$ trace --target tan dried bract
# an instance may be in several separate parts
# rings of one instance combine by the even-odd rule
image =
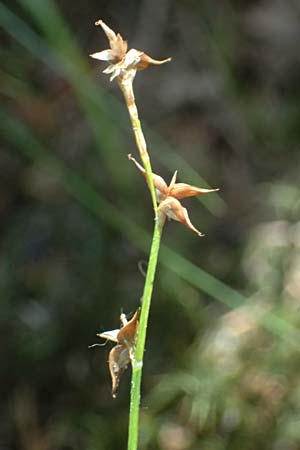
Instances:
[[[128,348],[122,345],[117,345],[113,347],[109,354],[109,359],[108,363],[112,381],[112,395],[115,399],[117,390],[119,385],[120,379],[123,373],[127,368],[130,361],[130,357]]]
[[[139,308],[135,313],[131,320],[123,325],[123,326],[119,331],[117,337],[118,342],[122,345],[127,347],[130,352],[133,348],[134,350],[136,334],[140,310]]]
[[[153,180],[156,192],[157,201],[159,204],[158,213],[163,215],[171,219],[178,221],[182,223],[199,236],[204,236],[201,232],[194,227],[189,218],[187,210],[183,207],[179,201],[179,199],[205,194],[217,191],[220,189],[206,189],[183,183],[176,183],[177,172],[176,170],[169,185],[165,181],[163,178],[158,175],[153,173]],[[130,155],[128,155],[129,159],[133,162],[147,181],[145,169]]]
[[[134,356],[136,335],[140,310],[139,308],[129,322],[124,314],[120,315],[121,322],[121,328],[107,331],[97,334],[98,337],[117,343],[116,347],[113,347],[109,354],[109,359],[108,361],[110,373],[112,381],[112,395],[115,399],[120,380],[123,373]]]
[[[112,81],[115,77],[124,76],[130,70],[142,70],[152,65],[159,65],[171,60],[171,57],[164,60],[155,60],[143,52],[135,49],[131,49],[128,51],[127,41],[124,41],[122,37],[119,33],[117,34],[111,29],[100,19],[95,22],[95,25],[101,26],[107,37],[109,42],[110,48],[90,55],[92,58],[111,63],[103,72],[107,74],[111,74],[110,80]]]

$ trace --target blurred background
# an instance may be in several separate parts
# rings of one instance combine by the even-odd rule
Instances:
[[[0,319],[1,350],[0,355],[0,450],[118,450],[126,448],[129,400],[130,370],[122,378],[117,399],[111,398],[107,358],[111,346],[87,350],[97,340],[95,333],[119,327],[119,312],[133,313],[139,304],[144,281],[139,265],[145,267],[153,224],[150,198],[143,179],[125,155],[136,151],[127,113],[117,85],[101,72],[107,65],[90,59],[89,54],[109,47],[103,31],[92,24],[99,17],[129,41],[129,47],[139,48],[158,60],[171,56],[173,62],[138,73],[135,82],[136,97],[155,172],[169,180],[177,168],[180,181],[201,186],[221,187],[220,193],[184,201],[194,225],[207,235],[201,239],[177,222],[166,224],[152,306],[144,367],[140,449],[181,450],[300,450],[300,313],[300,189],[299,185],[300,99],[300,3],[296,0],[143,0],[121,1],[19,0],[0,3],[1,50],[0,257],[1,308]]]

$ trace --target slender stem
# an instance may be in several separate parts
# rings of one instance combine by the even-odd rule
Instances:
[[[133,89],[133,81],[135,72],[127,74],[130,75],[122,78],[120,77],[118,78],[118,82],[121,90],[124,96],[126,104],[129,114],[132,126],[133,131],[142,162],[146,172],[148,186],[150,191],[154,210],[156,217],[157,213],[157,203],[155,189],[153,181],[151,164],[149,154],[148,154],[146,142],[144,136],[139,118]]]
[[[155,224],[153,236],[147,272],[144,288],[142,301],[142,305],[137,335],[136,349],[132,363],[131,397],[130,404],[129,423],[128,446],[128,450],[136,450],[138,445],[139,419],[139,414],[141,391],[141,382],[143,362],[143,358],[146,338],[147,327],[154,281],[159,251],[162,233],[165,220],[164,218],[160,218],[154,222]]]
[[[146,172],[147,182],[151,195],[155,216],[155,224],[147,271],[143,293],[141,311],[138,325],[136,347],[132,362],[132,369],[131,392],[129,420],[128,443],[128,450],[137,450],[138,445],[139,425],[139,416],[141,393],[141,384],[143,360],[146,338],[147,328],[154,282],[163,227],[165,222],[165,217],[158,215],[158,209],[150,159],[138,114],[133,88],[133,81],[136,70],[127,71],[127,75],[118,78],[119,85],[125,99],[131,122],[133,131],[142,162]]]

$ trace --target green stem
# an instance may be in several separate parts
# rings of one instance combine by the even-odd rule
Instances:
[[[147,182],[151,195],[155,217],[155,224],[152,241],[142,300],[142,304],[137,333],[136,347],[132,363],[132,370],[131,393],[129,419],[128,446],[128,450],[137,450],[139,430],[139,415],[141,395],[141,384],[143,361],[148,321],[152,294],[160,246],[162,232],[165,221],[165,216],[159,215],[150,159],[138,114],[133,88],[133,80],[135,76],[136,70],[130,70],[123,76],[118,78],[120,88],[124,96],[137,146],[144,167],[146,172]]]
[[[158,218],[155,223],[152,242],[146,278],[143,292],[141,312],[138,326],[136,348],[134,358],[132,362],[131,398],[130,403],[129,423],[128,446],[128,450],[136,450],[138,445],[139,421],[139,415],[141,392],[141,382],[143,362],[143,358],[146,339],[146,335],[154,281],[156,270],[161,239],[165,219]]]

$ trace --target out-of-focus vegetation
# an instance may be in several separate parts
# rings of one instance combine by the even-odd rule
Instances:
[[[128,39],[130,45],[159,58],[173,56],[171,64],[139,73],[134,84],[155,171],[168,178],[177,167],[181,180],[201,186],[209,185],[222,188],[220,194],[188,202],[192,221],[207,237],[199,239],[175,221],[167,225],[154,295],[145,361],[140,449],[183,450],[296,450],[300,448],[300,189],[299,185],[300,103],[300,7],[298,1],[262,0],[115,1],[22,0],[0,4],[1,42],[1,101],[0,206],[1,250],[0,269],[1,303],[0,326],[1,339],[0,370],[1,377],[0,450],[122,449],[126,447],[129,389],[129,373],[123,378],[117,400],[111,400],[107,362],[108,348],[88,350],[88,345],[95,342],[95,332],[117,327],[120,311],[133,312],[139,303],[144,279],[137,266],[148,252],[152,227],[151,204],[144,182],[127,160],[126,154],[136,152],[126,112],[116,85],[109,83],[99,64],[89,60],[88,54],[106,48],[105,36],[92,24],[99,16]]]

